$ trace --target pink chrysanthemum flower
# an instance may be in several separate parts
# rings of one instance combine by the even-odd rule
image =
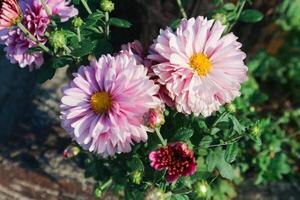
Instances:
[[[20,18],[21,14],[21,10],[18,4],[17,0],[1,0],[0,3],[0,31],[10,27],[13,26],[14,22]]]
[[[61,107],[62,121],[62,125],[71,135],[84,149],[106,156],[118,153],[131,151],[131,145],[134,142],[147,141],[147,136],[146,129],[143,125],[143,116],[149,109],[154,108],[160,104],[160,100],[155,95],[158,91],[158,87],[147,75],[147,70],[143,65],[137,64],[135,58],[122,53],[114,57],[109,56],[103,56],[97,61],[90,62],[90,66],[80,68],[73,81],[63,91],[63,95]]]
[[[42,65],[44,61],[43,57],[43,53],[39,52],[31,53],[33,54],[28,53],[28,49],[32,47],[36,47],[36,44],[26,37],[20,29],[17,27],[11,30],[5,30],[0,33],[0,42],[5,45],[4,51],[6,51],[6,55],[10,62],[14,64],[18,64],[22,68],[29,66],[30,70],[38,68]],[[50,20],[41,4],[39,0],[25,0],[20,2],[23,12],[22,24],[38,39],[41,44],[45,44],[47,40],[44,35],[47,28],[50,22]],[[78,11],[72,6],[68,6],[68,2],[64,0],[49,0],[45,2],[54,16],[56,14],[60,16],[62,21],[65,21],[70,18],[78,14]]]
[[[222,104],[231,102],[240,95],[240,84],[247,79],[247,68],[243,61],[246,56],[240,49],[242,45],[237,41],[237,37],[232,33],[227,34],[222,36],[225,27],[218,21],[204,19],[203,17],[199,17],[187,20],[183,19],[181,23],[175,32],[169,28],[160,31],[160,34],[152,46],[150,54],[148,58],[159,63],[152,67],[154,72],[159,78],[159,82],[162,86],[164,94],[168,96],[173,102],[165,102],[170,105],[174,104],[178,112],[189,114],[193,113],[197,115],[209,116],[213,112],[218,110]]]
[[[158,151],[154,151],[149,154],[149,158],[151,162],[151,167],[152,167],[157,170],[162,170],[166,169],[167,171],[167,176],[166,178],[168,182],[174,182],[181,176],[189,176],[195,173],[197,166],[197,165],[193,152],[188,148],[187,144],[182,143],[178,142],[178,143],[168,145],[167,147],[161,147]]]

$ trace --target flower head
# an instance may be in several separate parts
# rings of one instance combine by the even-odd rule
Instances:
[[[62,125],[83,148],[102,155],[103,156],[113,155],[116,153],[127,152],[131,151],[131,144],[147,140],[147,136],[146,129],[143,125],[143,116],[149,109],[157,107],[160,103],[160,100],[154,96],[158,91],[158,86],[148,77],[146,68],[142,65],[137,64],[134,58],[125,54],[121,54],[114,57],[109,55],[103,56],[97,61],[92,61],[89,66],[82,66],[76,74],[74,79],[67,87],[63,89],[63,94],[61,108]]]
[[[18,4],[17,0],[1,0],[0,3],[0,31],[4,29],[8,28],[14,25],[15,22],[20,18],[21,14],[21,10]]]
[[[167,147],[162,147],[157,151],[151,152],[149,156],[149,158],[151,162],[151,167],[152,167],[157,170],[161,170],[166,169],[168,174],[166,178],[168,182],[174,182],[181,176],[189,176],[195,173],[197,165],[195,158],[192,151],[188,148],[187,144],[181,143],[177,143],[168,145]]]
[[[160,107],[158,107],[154,109],[150,109],[144,116],[144,122],[145,126],[146,126],[153,130],[153,129],[161,127],[165,122],[164,114],[163,113],[163,109]]]
[[[29,66],[30,70],[38,68],[43,64],[44,60],[42,52],[38,52],[30,53],[28,51],[29,48],[38,46],[34,42],[27,38],[24,34],[18,27],[11,30],[5,30],[0,33],[0,43],[5,45],[4,51],[6,51],[6,55],[10,62],[14,64],[18,64],[22,68]],[[30,32],[33,35],[38,39],[39,43],[44,44],[47,42],[47,38],[44,36],[47,28],[50,22],[50,20],[45,10],[41,4],[39,0],[20,0],[20,6],[22,9],[23,17],[21,22]],[[65,21],[70,18],[76,15],[79,12],[72,6],[68,6],[68,1],[62,0],[46,0],[46,4],[53,15],[55,14],[59,15],[62,21]]]
[[[152,46],[150,54],[148,58],[159,63],[152,66],[154,72],[163,88],[162,92],[169,97],[167,104],[175,106],[178,112],[189,114],[193,113],[196,115],[210,116],[212,112],[217,111],[223,104],[232,102],[236,97],[240,95],[240,84],[247,79],[247,68],[244,63],[245,55],[240,49],[242,45],[237,41],[237,37],[230,33],[222,36],[225,27],[218,21],[205,19],[202,17],[188,19],[183,19],[181,23],[175,32],[169,28],[162,30]]]

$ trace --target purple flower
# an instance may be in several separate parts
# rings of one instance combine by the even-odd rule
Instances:
[[[29,69],[32,70],[38,68],[43,64],[44,60],[42,52],[28,53],[28,49],[32,47],[36,47],[37,45],[25,36],[21,30],[17,27],[10,30],[5,30],[0,32],[0,42],[6,46],[4,50],[8,59],[9,59],[11,63],[16,64],[23,68],[29,65]],[[47,42],[47,38],[43,36],[50,22],[50,20],[42,6],[39,0],[24,0],[19,2],[23,12],[23,16],[22,23],[30,32],[33,35],[37,38],[40,43],[44,44]],[[61,21],[65,21],[79,13],[73,6],[68,6],[68,2],[64,0],[47,0],[46,3],[53,15],[58,15],[61,17]]]

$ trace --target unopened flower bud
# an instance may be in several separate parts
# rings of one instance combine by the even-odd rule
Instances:
[[[72,146],[68,146],[64,151],[63,154],[64,158],[71,158],[76,156],[80,153],[80,149],[76,146],[70,145]]]
[[[97,198],[101,198],[103,193],[102,189],[101,188],[97,188],[94,190],[94,194]]]
[[[226,25],[227,21],[227,19],[226,15],[225,15],[221,13],[217,13],[211,17],[214,19],[220,21],[222,25]]]
[[[199,181],[195,184],[194,189],[194,190],[198,198],[205,198],[207,195],[209,189],[209,185],[208,185],[207,181],[203,180],[201,181]]]
[[[142,179],[142,175],[141,171],[137,170],[133,172],[131,176],[132,180],[133,183],[139,185],[140,184]]]
[[[253,137],[259,137],[261,134],[261,128],[258,120],[254,125],[251,126],[250,131],[250,135]]]
[[[152,129],[158,128],[162,126],[165,122],[165,120],[163,112],[161,108],[158,108],[154,109],[150,109],[144,116],[144,124],[148,127]]]
[[[65,46],[67,42],[67,39],[65,35],[62,31],[56,31],[52,33],[51,34],[49,38],[49,41],[50,45],[54,47],[56,49],[61,48]]]
[[[72,22],[73,26],[77,28],[81,27],[83,24],[83,20],[79,17],[75,17]]]
[[[112,1],[108,0],[102,0],[100,6],[101,4],[101,9],[106,12],[112,12],[114,9],[114,3]]]
[[[233,104],[227,104],[226,106],[226,110],[230,113],[235,113],[236,111],[237,110],[235,105]]]

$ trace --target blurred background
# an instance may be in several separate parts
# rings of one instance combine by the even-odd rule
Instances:
[[[244,112],[251,112],[270,120],[265,122],[261,147],[253,147],[253,151],[245,149],[244,155],[249,157],[243,160],[247,169],[243,173],[243,182],[234,190],[230,187],[224,188],[226,195],[219,198],[230,199],[300,199],[299,170],[300,152],[300,29],[300,0],[253,0],[252,7],[264,13],[264,18],[261,22],[254,24],[238,23],[233,30],[243,45],[243,50],[249,54],[247,62],[251,76],[250,80],[244,85],[242,98],[246,99],[249,105],[245,104],[242,100],[236,102],[237,108]],[[64,160],[62,155],[63,151],[71,142],[65,131],[60,128],[59,114],[60,88],[69,80],[65,76],[64,68],[58,70],[53,80],[49,81],[42,85],[38,85],[35,80],[35,73],[10,64],[5,57],[1,48],[0,66],[0,199],[93,199],[93,180],[85,177],[84,170],[72,160]],[[134,25],[129,29],[113,29],[112,34],[114,50],[118,51],[121,44],[131,41],[136,38],[140,39],[145,46],[149,45],[157,34],[160,28],[168,25],[180,15],[175,0],[114,0],[116,8],[113,15],[129,20]],[[185,0],[184,4],[190,16],[213,16],[212,12],[216,7],[211,0]],[[103,199],[114,199],[109,194]]]

